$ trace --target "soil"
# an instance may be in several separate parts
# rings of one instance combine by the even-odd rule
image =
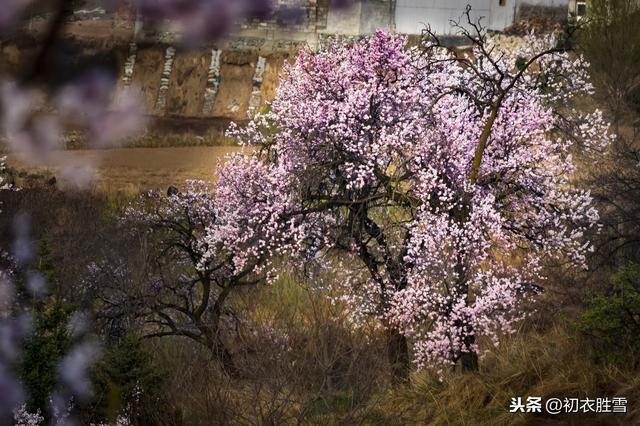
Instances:
[[[174,116],[196,117],[201,116],[202,107],[204,102],[204,96],[207,77],[207,73],[211,56],[210,51],[202,50],[179,52],[178,50],[174,63],[174,68],[171,76],[167,98],[166,114]]]
[[[211,47],[201,47],[188,50],[179,48],[175,56],[164,110],[156,110],[156,106],[167,45],[163,43],[139,43],[131,84],[132,88],[140,93],[147,113],[160,117],[166,116],[190,118],[204,117],[202,111],[208,70],[211,59]],[[49,68],[55,69],[51,78],[60,83],[92,65],[104,65],[117,71],[120,86],[124,72],[124,63],[129,53],[129,41],[119,38],[102,39],[87,37],[82,38],[75,33],[80,28],[73,28],[75,37],[64,39],[60,46],[59,53],[55,55],[57,62]],[[212,111],[206,118],[223,118],[241,121],[248,119],[247,112],[253,88],[253,79],[258,56],[257,51],[246,51],[224,50],[221,59],[219,88]],[[37,37],[31,33],[28,39],[0,40],[0,75],[17,76],[30,62],[38,47]],[[285,52],[259,52],[267,58],[261,89],[261,107],[274,98],[283,65],[292,59],[292,55]]]
[[[164,48],[160,46],[141,48],[137,53],[136,62],[134,70],[132,87],[135,87],[141,93],[145,109],[150,112],[154,111],[155,105],[157,100],[164,60]]]
[[[213,116],[222,117],[228,117],[237,120],[247,119],[247,112],[252,90],[252,83],[255,70],[255,65],[257,61],[257,54],[234,52],[223,52],[221,59],[221,67],[220,71],[221,81],[214,105],[213,112]]]
[[[177,147],[173,148],[128,148],[101,150],[80,150],[62,151],[55,153],[56,164],[69,164],[94,167],[95,174],[91,187],[101,191],[122,191],[131,193],[151,189],[165,190],[169,185],[180,186],[186,179],[201,179],[207,181],[214,181],[217,162],[230,153],[240,151],[239,147]],[[61,176],[59,167],[53,165],[33,166],[18,154],[9,154],[6,161],[9,166],[16,169],[49,177],[54,175],[60,188],[69,188],[71,184]]]

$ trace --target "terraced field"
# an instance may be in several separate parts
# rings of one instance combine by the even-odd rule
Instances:
[[[70,182],[63,175],[60,164],[90,168],[95,171],[91,186],[98,190],[134,192],[145,189],[163,189],[170,185],[179,186],[185,179],[198,179],[209,180],[213,179],[216,163],[229,153],[239,151],[239,147],[185,147],[163,148],[126,148],[102,150],[72,150],[56,152],[54,158],[55,163],[42,165],[32,165],[18,154],[7,155],[8,165],[27,172],[55,176],[58,185],[62,187],[69,186]]]

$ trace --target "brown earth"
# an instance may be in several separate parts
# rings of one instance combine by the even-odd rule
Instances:
[[[271,100],[275,98],[277,88],[278,88],[283,68],[286,62],[292,62],[294,58],[288,55],[278,54],[280,55],[269,55],[267,58],[261,91],[262,97],[262,103],[264,104],[266,100]]]
[[[211,56],[210,51],[202,50],[195,51],[178,51],[174,61],[174,69],[171,75],[167,99],[166,114],[173,116],[177,116],[196,117],[201,116],[207,77],[207,73]]]
[[[221,82],[214,105],[213,112],[213,116],[230,117],[236,119],[246,119],[249,102],[251,95],[253,78],[258,55],[250,52],[224,52],[221,56],[221,68],[220,70]]]
[[[145,109],[150,112],[154,111],[160,85],[160,80],[163,68],[162,67],[164,60],[164,49],[160,46],[141,49],[137,52],[136,61],[133,78],[133,87],[137,88],[143,99]]]
[[[91,187],[101,191],[122,191],[131,193],[149,189],[165,189],[171,185],[180,186],[186,179],[200,179],[208,181],[214,180],[214,174],[218,160],[223,160],[226,154],[240,151],[239,147],[179,147],[175,148],[126,148],[102,150],[82,150],[62,151],[55,153],[56,164],[68,164],[93,167],[96,171]],[[10,167],[30,173],[35,173],[46,177],[55,176],[60,187],[68,188],[71,184],[61,177],[61,169],[53,164],[33,166],[18,154],[9,154],[6,161]]]

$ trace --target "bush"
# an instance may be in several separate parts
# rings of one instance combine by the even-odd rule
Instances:
[[[27,339],[22,353],[21,360],[18,370],[19,376],[26,389],[28,396],[27,408],[31,412],[35,412],[39,409],[43,413],[48,413],[49,399],[57,382],[57,366],[59,362],[72,346],[72,339],[67,328],[70,312],[65,306],[50,299],[38,307],[35,322],[35,328],[32,335]]]
[[[638,362],[637,356],[640,352],[640,342],[637,337],[640,332],[640,268],[635,264],[630,264],[619,269],[612,279],[612,287],[609,292],[592,297],[588,304],[588,308],[582,316],[579,327],[584,334],[592,338],[591,342],[598,356],[603,357],[610,361],[621,362],[631,362],[636,367]]]
[[[163,380],[163,374],[152,362],[150,355],[136,336],[128,335],[107,350],[100,362],[95,365],[93,371],[93,379],[95,395],[94,402],[86,414],[94,421],[101,421],[108,420],[110,425],[115,421],[119,414],[138,424],[140,420],[150,416],[149,410],[153,409],[157,410],[157,405]]]
[[[74,343],[68,325],[73,310],[71,306],[52,295],[47,296],[43,294],[37,295],[35,290],[30,290],[26,282],[30,279],[22,273],[19,278],[20,287],[25,304],[29,304],[34,320],[34,328],[32,334],[26,339],[18,370],[19,377],[26,389],[28,397],[27,404],[28,410],[32,412],[39,410],[43,413],[48,413],[49,401],[58,380],[57,373],[58,364]],[[32,263],[32,270],[37,272],[48,286],[56,283],[56,272],[50,258],[49,246],[46,240],[39,240],[37,244],[37,256]]]
[[[605,95],[602,99],[607,105],[609,112],[613,113],[615,122],[629,101],[633,91],[640,83],[640,13],[640,3],[626,0],[591,0],[589,7],[589,20],[579,38],[579,50],[584,55],[591,65],[591,73],[597,87],[602,90]]]

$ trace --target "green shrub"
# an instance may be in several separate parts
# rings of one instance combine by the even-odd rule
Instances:
[[[640,268],[634,264],[630,264],[619,269],[612,279],[612,289],[608,292],[591,298],[579,324],[580,330],[586,335],[590,337],[597,355],[611,361],[636,363],[635,357],[640,353],[640,341],[638,337],[640,330]]]
[[[130,335],[123,338],[105,352],[103,358],[93,367],[93,379],[95,396],[94,401],[87,414],[92,421],[101,421],[108,420],[111,425],[118,415],[124,415],[131,420],[148,417],[150,410],[158,411],[157,403],[163,381],[163,376],[160,370],[153,365],[150,355],[136,336]]]
[[[578,50],[583,54],[590,64],[590,71],[594,83],[605,95],[602,100],[606,103],[614,121],[621,117],[617,116],[629,101],[629,97],[640,82],[640,15],[640,2],[626,0],[591,0],[589,6],[589,19],[580,34]]]
[[[57,367],[60,360],[69,350],[72,344],[72,340],[67,327],[70,314],[70,310],[63,305],[50,300],[40,306],[36,312],[33,334],[26,340],[18,370],[19,376],[26,389],[28,397],[27,405],[30,411],[34,412],[38,409],[43,413],[47,413],[49,401],[57,381]]]
[[[68,328],[68,324],[73,310],[70,306],[54,296],[41,294],[36,298],[27,287],[25,281],[29,278],[23,277],[18,278],[22,285],[23,296],[25,304],[30,306],[34,321],[32,333],[25,342],[18,367],[18,374],[27,392],[27,406],[30,411],[34,412],[39,409],[42,413],[48,413],[49,401],[58,380],[57,368],[59,363],[68,352],[74,342]],[[38,240],[37,245],[37,255],[31,265],[32,270],[40,274],[48,286],[55,283],[55,269],[51,261],[49,248],[46,240]]]

